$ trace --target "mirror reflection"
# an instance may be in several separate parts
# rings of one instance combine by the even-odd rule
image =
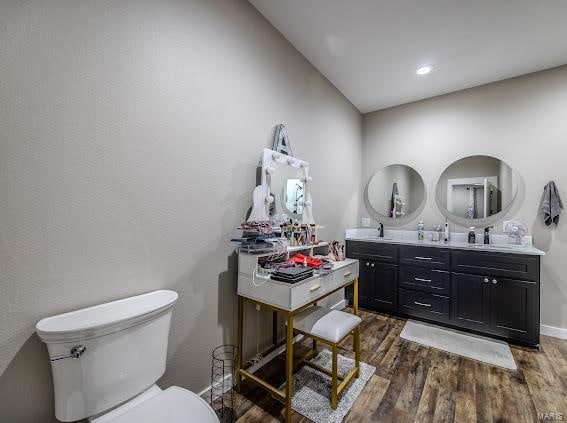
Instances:
[[[437,186],[437,195],[439,204],[444,212],[457,217],[469,220],[480,219],[485,219],[495,215],[510,206],[516,194],[516,183],[513,170],[504,162],[496,158],[488,156],[471,156],[459,160],[450,165],[442,174]]]
[[[304,183],[300,179],[294,178],[292,179],[287,179],[285,195],[285,208],[292,213],[300,216],[303,212],[304,190]]]
[[[408,166],[399,164],[395,164],[386,167],[377,172],[371,179],[367,188],[367,201],[374,211],[383,217],[388,217],[394,219],[400,219],[408,216],[420,207],[423,201],[425,194],[425,189],[423,181],[420,175],[412,168]]]
[[[299,218],[303,213],[305,193],[305,184],[303,180],[303,170],[289,165],[273,161],[272,166],[275,171],[271,174],[270,187],[271,193],[274,199],[270,213],[276,222],[282,222],[290,218]]]

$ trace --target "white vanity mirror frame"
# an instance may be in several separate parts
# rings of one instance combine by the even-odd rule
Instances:
[[[253,207],[247,222],[256,221],[265,221],[272,220],[270,213],[270,206],[275,200],[271,194],[271,176],[275,170],[273,164],[277,162],[303,171],[302,180],[304,184],[304,193],[303,212],[301,216],[300,223],[305,224],[315,224],[312,211],[312,199],[309,190],[309,183],[312,179],[309,175],[309,163],[303,160],[283,154],[267,148],[262,149],[261,170],[261,184],[256,187],[253,192]]]
[[[371,217],[378,222],[380,222],[387,226],[393,227],[402,226],[414,220],[423,210],[427,201],[427,187],[422,175],[412,166],[408,164],[398,163],[390,163],[383,166],[374,172],[373,172],[365,186],[364,195],[364,201],[366,209]],[[370,201],[369,194],[369,187],[374,177],[379,173],[391,166],[404,166],[413,170],[419,177],[421,181],[423,192],[423,197],[421,201],[413,211],[409,212],[404,217],[394,218],[381,213],[374,208]]]
[[[443,216],[453,223],[463,227],[473,227],[480,228],[489,226],[493,226],[497,222],[505,220],[506,215],[511,214],[512,212],[519,203],[518,199],[520,198],[523,191],[523,183],[521,176],[517,170],[499,157],[481,153],[460,157],[452,161],[445,165],[439,174],[433,187],[435,200],[438,209]],[[498,212],[488,217],[481,218],[469,219],[457,215],[448,210],[440,197],[440,193],[438,188],[441,178],[450,167],[461,160],[479,156],[484,156],[499,160],[510,168],[512,172],[514,192],[510,202]],[[443,189],[443,195],[447,195],[447,189]],[[465,178],[468,180],[473,178]]]

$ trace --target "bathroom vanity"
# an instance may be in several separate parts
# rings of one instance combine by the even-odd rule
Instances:
[[[471,246],[461,242],[450,243],[377,238],[366,238],[349,234],[347,230],[346,255],[360,261],[359,292],[359,306],[378,311],[384,311],[468,330],[518,343],[534,346],[539,344],[540,320],[540,256],[545,254],[529,245],[517,249],[512,246],[488,246],[476,244]],[[353,292],[347,290],[346,295],[349,300]]]

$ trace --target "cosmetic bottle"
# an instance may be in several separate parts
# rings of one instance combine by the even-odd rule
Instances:
[[[317,243],[317,235],[316,224],[310,224],[310,241],[311,245],[316,245]]]
[[[431,236],[431,241],[435,242],[439,241],[439,235],[438,228],[434,225],[432,229]]]
[[[469,228],[468,239],[468,243],[471,244],[475,244],[476,240],[476,238],[475,227],[471,227]]]
[[[418,239],[419,241],[423,241],[424,240],[425,230],[425,226],[423,220],[420,220],[418,224]]]
[[[446,219],[446,221],[444,231],[444,242],[449,242],[450,238],[449,226],[448,219]]]

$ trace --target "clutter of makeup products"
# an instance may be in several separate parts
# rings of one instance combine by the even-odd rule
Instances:
[[[232,242],[240,243],[239,254],[257,255],[258,265],[254,276],[265,278],[270,278],[281,282],[294,283],[310,278],[315,274],[322,274],[332,270],[334,262],[344,260],[345,246],[338,241],[327,242],[317,240],[317,224],[301,224],[292,221],[283,223],[278,226],[269,221],[247,222],[242,225],[243,235],[239,238],[232,238]]]

